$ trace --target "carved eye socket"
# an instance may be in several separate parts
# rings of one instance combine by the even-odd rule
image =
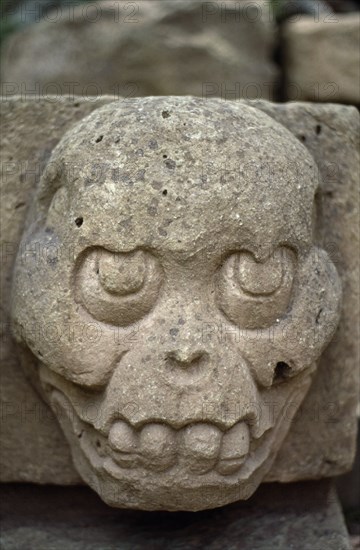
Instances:
[[[217,302],[220,308],[229,319],[242,328],[247,329],[264,328],[270,326],[283,316],[287,309],[289,304],[294,275],[295,256],[289,249],[283,247],[277,249],[269,258],[261,262],[256,261],[253,255],[248,252],[240,252],[232,255],[227,259],[218,276],[217,295]]]
[[[85,309],[96,319],[112,325],[125,326],[137,321],[150,311],[157,299],[162,280],[162,271],[155,257],[149,253],[139,250],[127,253],[114,253],[101,248],[93,248],[86,251],[80,263],[76,278],[76,301],[82,304]]]
[[[121,295],[128,295],[139,291],[144,285],[147,268],[147,260],[142,250],[127,254],[115,254],[106,252],[99,254],[97,261],[97,270],[101,284],[105,290],[111,293]]]

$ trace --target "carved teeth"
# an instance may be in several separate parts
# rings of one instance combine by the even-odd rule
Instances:
[[[245,422],[239,422],[224,434],[221,449],[219,462],[217,466],[217,471],[225,476],[236,472],[241,466],[243,462],[244,462],[249,451],[250,437],[249,428]]]
[[[136,452],[138,444],[136,432],[126,423],[122,421],[119,421],[112,425],[109,434],[109,442],[112,448],[116,451],[128,453]]]
[[[122,421],[119,421],[112,425],[109,434],[109,443],[111,447],[115,452],[114,458],[119,465],[126,468],[136,466],[138,463],[138,458],[136,455],[138,448],[138,435],[128,424]]]
[[[176,459],[176,454],[175,435],[174,430],[169,427],[162,424],[152,423],[143,427],[140,434],[140,450],[145,467],[146,466],[153,470],[161,471],[167,469],[175,463]]]
[[[175,465],[179,457],[180,462],[192,473],[203,474],[215,468],[220,475],[229,475],[238,471],[249,453],[250,439],[250,433],[248,425],[244,422],[240,422],[223,434],[217,427],[209,423],[198,423],[187,426],[179,430],[175,430],[169,426],[162,423],[150,423],[144,426],[139,432],[124,421],[117,421],[110,429],[108,440],[112,451],[111,456],[121,467],[128,468],[144,467],[154,471],[164,471]]]
[[[219,429],[214,426],[204,423],[200,423],[185,427],[183,434],[183,447],[182,452],[186,463],[190,471],[197,473],[205,473],[214,467],[216,463],[220,448],[221,440],[221,433]]]

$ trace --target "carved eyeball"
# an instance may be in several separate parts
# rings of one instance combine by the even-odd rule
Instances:
[[[96,319],[105,323],[120,326],[125,326],[135,322],[140,319],[151,310],[157,299],[163,276],[162,270],[156,258],[149,253],[141,250],[124,253],[114,253],[102,248],[91,248],[86,251],[81,259],[76,276],[76,288],[75,299]]]
[[[292,251],[284,247],[280,247],[270,257],[263,261],[256,261],[252,254],[244,251],[233,254],[228,258],[219,273],[217,283],[217,302],[219,307],[228,319],[242,328],[247,329],[265,328],[272,325],[286,313],[289,305],[294,275],[295,258]]]

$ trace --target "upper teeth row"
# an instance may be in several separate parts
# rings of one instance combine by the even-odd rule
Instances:
[[[137,431],[124,421],[118,421],[112,425],[109,434],[109,443],[113,451],[113,455],[117,463],[124,468],[143,466],[154,470],[163,471],[175,465],[180,459],[188,469],[195,473],[204,473],[215,467],[220,474],[232,474],[238,470],[248,454],[250,441],[249,428],[245,422],[240,422],[224,433],[211,423],[198,423],[187,426],[180,430],[175,430],[168,425],[160,423],[150,423],[144,426],[141,430]]]

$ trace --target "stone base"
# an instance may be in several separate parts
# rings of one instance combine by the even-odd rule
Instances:
[[[292,550],[350,550],[350,544],[339,504],[331,481],[323,481],[286,484],[269,484],[261,486],[253,498],[221,508],[196,513],[146,512],[113,509],[106,506],[90,489],[83,487],[61,487],[18,484],[6,484],[2,486],[1,511],[1,550],[63,550],[67,548],[74,550],[142,550],[146,548],[153,550],[188,550],[195,549],[220,550]]]

